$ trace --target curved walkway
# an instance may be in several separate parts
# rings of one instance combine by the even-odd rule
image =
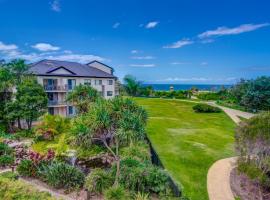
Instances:
[[[212,165],[208,171],[207,178],[207,187],[209,198],[211,200],[233,200],[235,199],[230,185],[230,174],[235,165],[237,157],[232,157],[230,158],[222,159],[217,161]],[[214,102],[208,102],[208,104],[221,108],[234,122],[238,124],[241,120],[239,117],[242,117],[248,119],[254,116],[254,114],[237,110],[218,105]]]

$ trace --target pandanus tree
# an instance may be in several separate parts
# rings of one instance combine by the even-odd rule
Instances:
[[[136,78],[130,75],[126,75],[124,78],[124,87],[127,94],[131,96],[135,96],[139,94],[141,87],[141,82],[137,81]]]
[[[133,142],[137,140],[143,139],[145,136],[145,127],[147,118],[147,114],[145,110],[141,107],[136,104],[132,100],[117,97],[112,100],[107,100],[101,99],[93,104],[90,111],[84,115],[81,116],[77,119],[75,119],[74,123],[78,138],[79,137],[88,138],[92,142],[97,141],[101,141],[103,144],[113,156],[117,167],[114,185],[118,185],[118,182],[120,174],[120,163],[121,159],[119,153],[119,147],[124,146],[128,146]]]
[[[100,96],[97,90],[96,90],[90,86],[84,85],[79,85],[75,87],[73,91],[69,93],[66,100],[75,104],[77,111],[79,114],[84,113],[86,113],[90,107],[91,103],[95,102]]]

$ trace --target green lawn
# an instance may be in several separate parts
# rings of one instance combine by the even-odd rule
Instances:
[[[206,182],[208,169],[217,160],[227,157],[233,156],[234,129],[235,125],[231,119],[224,113],[217,113],[209,114],[195,113],[192,109],[193,103],[178,100],[139,98],[134,99],[147,110],[149,114],[149,119],[147,129],[147,133],[154,147],[158,153],[165,167],[177,183],[182,185],[185,194],[193,200],[204,200],[208,199]]]

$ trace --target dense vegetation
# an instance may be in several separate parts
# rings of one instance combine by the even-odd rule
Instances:
[[[192,108],[196,104],[183,101],[146,98],[135,98],[136,102],[144,107],[149,112],[149,120],[147,126],[147,133],[164,166],[177,183],[183,186],[183,193],[192,199],[208,199],[206,184],[207,172],[211,165],[216,161],[220,159],[233,156],[233,143],[234,139],[233,135],[235,126],[231,119],[224,113],[195,113]]]
[[[244,120],[237,128],[235,137],[236,143],[236,149],[239,155],[238,164],[238,170],[248,175],[252,179],[257,182],[263,187],[269,190],[270,188],[270,153],[270,113],[266,112],[252,118],[248,120]]]
[[[230,88],[226,89],[224,88],[217,92],[208,92],[200,93],[196,96],[200,99],[205,100],[218,100],[218,103],[222,105],[242,110],[245,110],[255,112],[262,110],[270,110],[270,77],[264,77],[259,77],[255,79],[247,80],[242,79],[242,80]]]
[[[47,96],[43,89],[43,87],[37,83],[37,80],[28,73],[28,65],[22,60],[15,60],[8,63],[2,63],[0,66],[0,116],[0,130],[12,132],[16,131],[15,123],[17,122],[17,127],[21,130],[21,121],[25,119],[29,131],[32,127],[32,122],[37,119],[45,113],[47,105]]]
[[[17,175],[12,172],[7,172],[0,174],[0,199],[11,200],[17,199],[22,200],[38,200],[36,199],[43,200],[54,200],[49,193],[45,192],[42,192],[36,189],[34,189],[32,185],[29,185],[20,180],[16,180],[16,176]]]

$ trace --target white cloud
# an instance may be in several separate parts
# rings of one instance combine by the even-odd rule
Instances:
[[[209,30],[198,35],[198,37],[202,39],[205,38],[215,36],[232,35],[241,34],[241,33],[253,31],[263,27],[269,26],[270,24],[268,23],[264,23],[260,24],[244,24],[237,27],[232,28],[224,27],[226,26],[220,27],[216,28],[218,29],[213,30]]]
[[[205,44],[211,43],[215,42],[215,40],[211,38],[212,39],[208,38],[205,38],[207,39],[202,39],[200,42],[200,43]]]
[[[174,65],[186,65],[191,63],[185,62],[173,62],[169,64]]]
[[[135,57],[131,57],[131,59],[142,60],[148,60],[155,59],[155,57],[151,56],[133,56]]]
[[[131,67],[147,67],[145,68],[150,67],[154,67],[157,65],[153,64],[130,64]]]
[[[115,29],[119,27],[120,25],[119,21],[118,23],[117,21],[115,24],[114,23],[112,27]]]
[[[0,51],[7,51],[16,50],[18,47],[14,44],[4,44],[4,43],[0,41]]]
[[[56,51],[60,49],[60,47],[54,46],[50,44],[46,43],[38,43],[34,45],[31,47],[40,51]]]
[[[102,57],[90,54],[64,54],[62,55],[53,55],[45,57],[48,59],[59,60],[70,61],[82,63],[86,63],[92,61],[92,60],[96,60],[103,61],[107,59],[102,58]]]
[[[51,11],[52,10],[56,12],[60,12],[61,10],[61,8],[59,0],[54,0],[50,3],[51,7]]]
[[[180,40],[170,45],[165,46],[162,48],[180,48],[187,45],[193,44],[194,42],[189,39],[184,39]]]
[[[131,52],[132,54],[136,54],[140,52],[137,50],[132,50]]]
[[[150,28],[154,28],[160,23],[156,21],[151,21],[153,22],[148,22],[150,23],[146,24],[145,28],[150,29]]]

